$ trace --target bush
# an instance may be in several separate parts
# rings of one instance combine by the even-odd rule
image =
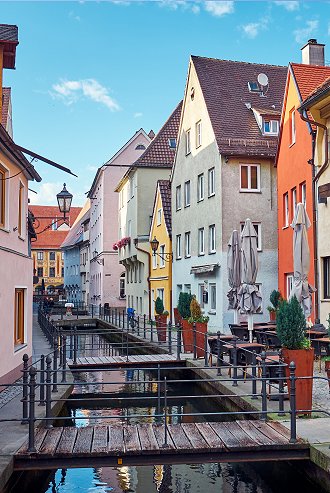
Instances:
[[[281,302],[277,311],[276,323],[277,327],[277,334],[283,347],[294,350],[297,349],[302,349],[307,347],[305,334],[306,322],[303,311],[295,295],[288,301],[284,300]]]
[[[155,302],[155,310],[158,315],[162,315],[164,311],[164,305],[162,300],[161,300],[158,296]]]
[[[201,319],[202,314],[200,305],[197,300],[195,296],[194,296],[190,304],[190,314],[194,321],[197,321],[200,317]]]
[[[276,290],[273,290],[270,295],[270,302],[271,302],[273,306],[275,311],[278,310],[280,305],[283,300],[282,296],[280,292]]]
[[[178,305],[178,310],[180,314],[180,316],[184,319],[188,319],[190,316],[190,305],[193,297],[190,293],[182,292],[181,292],[179,296]]]

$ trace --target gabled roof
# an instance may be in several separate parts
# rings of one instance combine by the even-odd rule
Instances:
[[[306,99],[311,92],[312,92],[327,79],[330,75],[330,67],[326,66],[316,66],[303,64],[299,64],[291,63],[290,65],[296,81],[299,91],[301,99],[301,102]]]
[[[307,108],[308,108],[311,102],[316,102],[318,98],[320,98],[329,91],[330,87],[330,77],[329,77],[313,91],[310,93],[303,103],[301,107],[302,109]]]
[[[160,192],[162,203],[163,212],[166,226],[170,238],[172,237],[172,233],[171,212],[171,188],[170,181],[168,180],[158,180],[158,185]]]
[[[2,126],[6,129],[7,125],[9,106],[11,94],[11,88],[7,87],[3,87],[2,91],[3,91],[2,113],[1,118],[1,122]]]
[[[68,233],[65,239],[61,245],[61,249],[66,248],[72,247],[82,242],[83,240],[83,224],[90,216],[90,207],[88,207],[88,210],[82,215],[78,216],[78,217]]]
[[[4,46],[3,55],[3,67],[9,69],[15,69],[15,63],[16,47],[18,44],[18,27],[15,25],[0,24],[0,44]]]
[[[287,71],[287,67],[215,59],[193,56],[191,60],[196,70],[220,153],[227,155],[246,155],[275,157],[277,147],[277,137],[266,136],[262,134],[252,111],[247,107],[246,103],[263,111],[273,110],[277,112],[281,111]],[[256,82],[259,73],[264,73],[268,76],[269,84],[266,95],[262,97],[257,93],[249,92],[248,82]]]
[[[177,139],[182,107],[182,101],[181,101],[164,124],[142,155],[133,163],[132,167],[159,167],[170,168],[173,166],[175,155],[175,149],[171,148],[169,144],[169,139],[172,138]]]

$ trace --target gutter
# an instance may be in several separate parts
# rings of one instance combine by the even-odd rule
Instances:
[[[148,289],[149,307],[148,313],[149,317],[149,320],[151,320],[151,256],[150,252],[140,248],[139,246],[138,248],[138,238],[135,238],[134,241],[134,245],[136,249],[137,250],[148,255],[148,275],[147,279],[148,285]]]

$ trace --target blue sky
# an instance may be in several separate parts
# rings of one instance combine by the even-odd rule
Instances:
[[[73,205],[82,205],[97,168],[108,159],[140,128],[157,131],[183,96],[190,54],[219,58],[285,65],[290,61],[301,62],[300,48],[311,36],[328,45],[330,38],[329,2],[267,1],[143,1],[18,2],[0,2],[0,23],[16,24],[19,28],[19,45],[17,49],[16,71],[5,70],[4,85],[12,86],[14,138],[17,143],[71,168],[80,178],[75,179],[38,161],[35,166],[43,178],[42,184],[31,184],[31,188],[38,190],[38,195],[30,194],[33,203],[52,204],[64,181],[74,196]],[[330,59],[330,52],[326,48],[326,58]]]

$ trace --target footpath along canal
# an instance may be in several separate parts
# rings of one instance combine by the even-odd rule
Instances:
[[[97,467],[91,463],[89,468],[63,469],[52,471],[36,471],[13,474],[7,490],[16,493],[46,493],[105,492],[122,493],[126,492],[139,493],[165,492],[172,493],[196,493],[206,490],[210,493],[283,493],[287,491],[298,491],[302,493],[323,493],[319,486],[313,486],[304,473],[304,462],[264,462],[244,464],[217,463],[197,464],[153,464],[142,466]],[[201,386],[189,376],[192,371],[182,368],[175,371],[167,368],[150,370],[128,369],[117,368],[112,370],[82,371],[73,372],[75,385],[72,393],[53,426],[69,426],[78,428],[96,424],[120,424],[159,423],[163,419],[165,402],[163,397],[165,384],[167,391],[167,410],[169,423],[181,423],[210,421],[209,413],[224,412],[226,407],[219,407],[219,401],[209,396],[213,391],[205,392],[205,385]],[[93,355],[121,354],[117,336],[111,342],[111,336],[95,335],[93,339]],[[86,347],[91,347],[92,335],[81,335],[79,340],[80,356],[84,356]],[[243,419],[240,414],[228,416],[213,414],[212,421],[231,419]],[[71,344],[68,339],[68,352]]]

